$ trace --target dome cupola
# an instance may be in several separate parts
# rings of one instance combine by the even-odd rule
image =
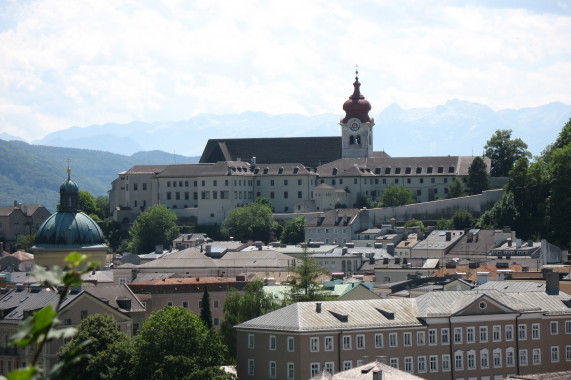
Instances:
[[[68,172],[68,177],[66,181],[60,186],[60,212],[70,212],[72,213],[77,212],[78,208],[79,196],[79,189],[76,183],[70,179],[70,174],[71,170],[68,162],[67,174]]]
[[[343,109],[346,113],[345,118],[340,121],[345,124],[349,119],[354,118],[358,118],[362,123],[372,122],[372,119],[370,118],[368,113],[371,109],[371,105],[360,92],[360,84],[358,76],[358,72],[356,69],[356,75],[354,84],[354,92],[349,98],[343,105]]]

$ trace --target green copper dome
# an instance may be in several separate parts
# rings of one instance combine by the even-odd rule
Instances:
[[[36,234],[34,245],[37,247],[47,248],[64,247],[84,247],[105,244],[104,236],[99,226],[87,215],[81,212],[59,212],[50,216],[40,227]]]
[[[75,182],[68,178],[60,187],[60,193],[64,192],[69,193],[79,193],[79,188]]]

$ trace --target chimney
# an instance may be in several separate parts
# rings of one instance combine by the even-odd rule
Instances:
[[[205,246],[205,250],[207,255],[211,253],[211,248],[212,248],[210,244],[206,244]]]
[[[163,251],[163,246],[159,244],[155,246],[155,253],[162,253]]]
[[[131,270],[131,282],[132,282],[136,279],[137,275],[137,271],[138,270],[135,269]]]
[[[559,276],[558,272],[547,272],[549,273],[544,273],[544,277],[546,281],[546,293],[550,295],[558,295],[559,293]]]
[[[533,240],[531,239],[529,239],[527,243],[528,243],[528,247],[532,247],[533,245]]]
[[[450,241],[451,239],[451,233],[452,232],[448,231],[446,233],[446,241]]]
[[[14,207],[18,207],[18,203],[17,200],[14,200]]]
[[[507,239],[508,247],[511,247],[512,245],[512,239],[510,238]]]
[[[343,255],[347,254],[348,250],[347,251],[347,247],[343,247],[342,250],[342,255]]]
[[[380,370],[374,370],[373,373],[373,380],[383,380],[383,371],[379,369]]]
[[[317,313],[321,313],[321,302],[316,302],[316,311]]]
[[[253,170],[256,166],[256,158],[255,156],[251,158],[251,167]]]

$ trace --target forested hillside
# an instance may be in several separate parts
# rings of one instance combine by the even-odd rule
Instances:
[[[92,150],[31,145],[20,141],[8,141],[0,140],[0,206],[7,206],[12,204],[14,200],[23,203],[38,203],[43,205],[53,212],[59,200],[59,186],[66,178],[67,159],[71,159],[72,178],[82,190],[88,191],[95,196],[107,194],[112,182],[119,172],[126,170],[135,165],[151,164],[193,163],[198,161],[199,157],[191,157],[177,156],[160,151],[141,152],[128,156]]]

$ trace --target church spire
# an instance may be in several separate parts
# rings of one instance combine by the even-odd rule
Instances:
[[[59,206],[60,208],[59,212],[70,213],[74,213],[78,212],[79,193],[79,189],[77,185],[71,180],[70,175],[71,171],[70,166],[71,159],[67,159],[68,166],[67,169],[67,174],[68,178],[60,187],[60,202]]]

